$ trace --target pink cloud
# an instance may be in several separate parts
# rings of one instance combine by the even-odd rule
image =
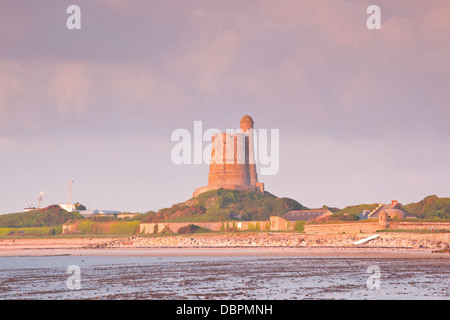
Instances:
[[[92,85],[89,78],[88,69],[83,63],[77,62],[70,62],[53,66],[53,76],[51,82],[49,85],[49,94],[54,100],[57,111],[64,116],[71,114],[80,115],[87,112],[89,104],[89,99],[91,95],[91,89]]]

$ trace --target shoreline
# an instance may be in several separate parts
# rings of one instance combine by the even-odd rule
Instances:
[[[199,234],[195,235],[162,237],[96,237],[46,238],[30,238],[0,239],[0,257],[37,257],[60,256],[130,256],[159,257],[176,256],[199,257],[205,256],[212,257],[293,257],[352,258],[433,258],[450,259],[450,253],[431,253],[441,248],[406,246],[404,241],[397,241],[394,235],[383,236],[382,240],[372,241],[368,244],[355,246],[351,244],[356,240],[369,236],[367,235],[332,235],[279,234],[275,235],[263,234],[240,234],[212,235]]]
[[[66,256],[79,256],[83,257],[92,256],[120,256],[167,257],[171,256],[178,257],[264,257],[292,257],[315,258],[383,258],[390,259],[397,258],[420,259],[424,258],[439,259],[450,259],[450,255],[445,253],[432,253],[431,250],[423,249],[388,248],[366,247],[312,247],[298,248],[268,247],[200,248],[178,248],[174,247],[156,248],[131,248],[83,249],[48,248],[32,249],[19,249],[4,251],[0,252],[0,258],[11,257],[43,257]]]

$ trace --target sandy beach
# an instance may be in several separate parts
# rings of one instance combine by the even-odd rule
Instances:
[[[0,299],[102,299],[106,300],[125,299],[204,299],[230,299],[235,300],[258,299],[449,299],[448,271],[450,253],[433,253],[437,247],[445,247],[448,243],[441,240],[431,241],[428,237],[405,235],[386,235],[361,246],[352,245],[354,241],[367,235],[337,235],[261,234],[211,234],[153,237],[64,237],[0,239],[0,282]],[[381,270],[382,280],[380,290],[368,290],[367,282],[373,271],[368,272],[370,266],[375,266]],[[74,266],[80,270],[81,290],[72,290],[66,286],[72,273],[67,269]]]
[[[383,258],[450,258],[450,253],[433,253],[437,248],[404,246],[396,245],[400,242],[372,242],[365,245],[356,246],[351,243],[359,237],[334,237],[332,241],[327,241],[326,237],[290,234],[272,235],[241,235],[214,235],[167,237],[125,237],[121,238],[113,237],[109,238],[103,237],[81,237],[65,238],[61,237],[47,238],[30,238],[0,239],[0,256],[54,256],[61,255],[84,256],[118,256],[122,255],[139,256],[289,256],[310,257]]]

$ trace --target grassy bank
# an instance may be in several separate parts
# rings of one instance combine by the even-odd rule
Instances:
[[[13,236],[45,236],[60,235],[62,232],[62,227],[30,227],[26,228],[0,228],[0,237]]]
[[[82,220],[76,222],[76,231],[85,234],[99,235],[97,234],[106,235],[132,235],[138,232],[140,221],[118,221],[102,222],[98,222],[90,220]]]

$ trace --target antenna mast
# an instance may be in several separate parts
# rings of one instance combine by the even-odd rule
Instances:
[[[75,180],[70,180],[69,183],[69,204],[71,204],[72,200],[72,185],[74,181]]]
[[[41,204],[42,198],[44,194],[44,192],[42,191],[39,192],[38,203],[38,209],[42,208],[41,207]]]

